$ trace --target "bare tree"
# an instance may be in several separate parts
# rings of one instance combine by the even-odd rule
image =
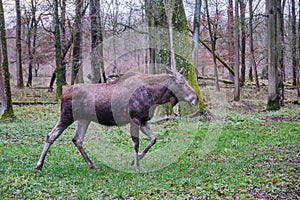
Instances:
[[[233,66],[234,64],[234,19],[233,0],[229,0],[228,3],[227,15],[228,17],[227,25],[228,39],[228,61],[230,66]],[[229,71],[229,79],[232,80],[234,79],[234,77],[233,73]]]
[[[234,42],[235,50],[235,65],[234,67],[235,71],[234,86],[235,84],[234,95],[234,99],[235,101],[239,101],[240,97],[239,80],[239,63],[240,65],[239,58],[239,0],[235,0],[235,44]]]
[[[36,55],[36,49],[37,31],[37,23],[38,25],[36,18],[36,2],[35,0],[31,0],[31,14],[27,14],[30,16],[26,17],[29,19],[27,23],[27,41],[26,39],[28,55],[29,59],[28,74],[28,79],[26,85],[27,87],[31,87],[32,85],[32,80],[33,76],[32,74],[32,70],[36,63],[35,61]]]
[[[239,0],[240,8],[240,20],[241,38],[241,45],[240,43],[241,49],[241,56],[240,54],[241,60],[241,69],[240,84],[243,85],[244,85],[245,81],[246,63],[246,27],[246,21],[245,23],[246,17],[246,3],[243,1],[245,0]]]
[[[56,73],[56,85],[57,83],[56,97],[59,101],[60,100],[62,96],[62,87],[65,81],[64,80],[65,69],[63,68],[62,63],[62,49],[61,44],[60,25],[59,15],[58,12],[59,4],[58,0],[53,0],[53,6],[54,10],[53,15],[54,26],[55,46]]]
[[[0,0],[0,34],[1,40],[0,45],[1,43],[0,58],[0,63],[2,66],[0,72],[0,89],[1,105],[2,109],[1,112],[0,119],[14,117],[14,112],[12,102],[11,92],[10,83],[10,76],[8,59],[7,50],[6,32],[5,23],[5,19],[3,5],[2,0]]]
[[[83,13],[84,0],[76,0],[75,5],[75,17],[74,21],[73,38],[73,43],[72,62],[72,67],[71,84],[78,83],[79,81],[78,77],[77,77],[79,70],[82,66],[82,19],[84,12]]]
[[[297,68],[297,56],[296,52],[297,48],[297,41],[296,24],[296,13],[295,4],[295,0],[291,0],[291,8],[292,14],[291,18],[292,34],[292,41],[291,45],[292,51],[292,66],[293,78],[292,82],[293,86],[296,86]]]
[[[276,110],[280,109],[279,97],[278,84],[278,46],[277,42],[278,38],[277,31],[277,12],[278,6],[276,5],[282,1],[274,0],[269,0],[268,24],[268,78],[268,98],[266,110]]]
[[[100,0],[90,0],[90,15],[91,25],[90,23],[91,31],[91,60],[92,76],[92,81],[95,82],[102,82],[102,83],[106,82],[106,77],[104,69],[103,52],[103,36],[102,23],[100,9]]]
[[[253,9],[252,0],[249,0],[249,15],[250,13],[249,20],[249,24],[250,40],[250,48],[251,54],[250,61],[251,59],[250,65],[254,67],[254,72],[256,87],[258,89],[260,88],[259,79],[258,80],[257,66],[255,56],[254,46],[253,31]],[[250,70],[252,71],[251,68]]]
[[[213,22],[212,21],[210,16],[209,9],[208,1],[206,0],[205,0],[206,8],[206,13],[208,26],[210,38],[212,49],[213,60],[214,66],[215,85],[217,91],[220,91],[219,80],[218,70],[217,66],[216,57],[216,51],[217,35],[216,31],[217,27],[217,23]],[[216,15],[218,15],[218,8],[216,5]]]
[[[22,60],[22,56],[21,39],[21,13],[20,4],[20,0],[15,0],[16,16],[16,56],[17,74],[17,87],[19,88],[23,88],[24,86],[23,77]]]
[[[193,53],[192,53],[194,65],[197,74],[198,70],[198,62],[199,44],[199,40],[200,28],[200,24],[201,10],[202,0],[196,0],[195,7],[194,15],[193,30]]]

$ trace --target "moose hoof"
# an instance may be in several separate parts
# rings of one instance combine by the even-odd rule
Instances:
[[[42,171],[42,166],[39,166],[39,165],[35,167],[35,170]]]

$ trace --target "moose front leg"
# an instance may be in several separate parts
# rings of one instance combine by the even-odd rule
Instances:
[[[150,149],[156,142],[156,137],[152,132],[150,129],[149,125],[146,123],[140,127],[140,128],[142,132],[150,138],[150,142],[149,143],[143,151],[142,153],[138,154],[138,151],[135,151],[135,155],[134,159],[132,163],[132,165],[136,166],[135,162],[136,163],[139,164],[139,160],[141,160],[146,154]],[[139,138],[135,138],[138,140],[133,144],[137,144],[137,148],[138,148],[139,140]],[[132,138],[133,140],[134,142],[134,138]]]
[[[156,142],[156,137],[150,129],[149,125],[146,122],[145,124],[141,126],[141,131],[150,138],[150,142],[149,143],[146,147],[140,155],[139,153],[138,160],[141,160],[150,149]]]
[[[132,164],[138,172],[140,170],[139,161],[139,156],[138,152],[139,148],[139,126],[132,122],[130,125],[130,131],[133,144],[134,150],[134,159],[132,163]]]

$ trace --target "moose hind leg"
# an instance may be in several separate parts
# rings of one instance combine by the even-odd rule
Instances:
[[[75,135],[72,141],[78,149],[81,154],[89,167],[89,168],[93,169],[97,169],[97,167],[95,166],[87,155],[83,147],[83,143],[84,137],[86,133],[88,127],[90,123],[90,121],[86,120],[79,120],[78,119],[76,128],[75,133]]]
[[[35,168],[35,169],[40,170],[42,170],[43,164],[47,153],[50,147],[53,143],[62,133],[68,126],[72,124],[72,122],[66,122],[64,123],[60,118],[59,120],[55,126],[52,130],[47,136],[45,145],[39,160]]]

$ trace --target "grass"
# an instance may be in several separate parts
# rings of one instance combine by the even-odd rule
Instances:
[[[58,117],[59,109],[58,105],[30,106],[15,107],[15,111],[18,118],[12,121],[0,123],[0,199],[101,199],[105,198],[114,199],[200,199],[295,199],[300,198],[300,165],[299,154],[300,124],[299,120],[300,112],[300,107],[287,108],[274,112],[252,112],[242,113],[233,109],[228,110],[224,119],[210,122],[199,122],[195,120],[185,121],[181,120],[168,122],[161,125],[152,125],[153,129],[158,136],[158,141],[141,163],[142,173],[136,173],[132,170],[130,163],[132,159],[132,146],[128,132],[128,127],[116,128],[101,127],[92,125],[86,138],[86,150],[99,170],[90,170],[71,141],[75,126],[70,127],[52,146],[48,155],[42,172],[37,172],[34,168],[42,150],[45,136],[54,125]],[[147,144],[148,140],[143,136],[141,148]]]

